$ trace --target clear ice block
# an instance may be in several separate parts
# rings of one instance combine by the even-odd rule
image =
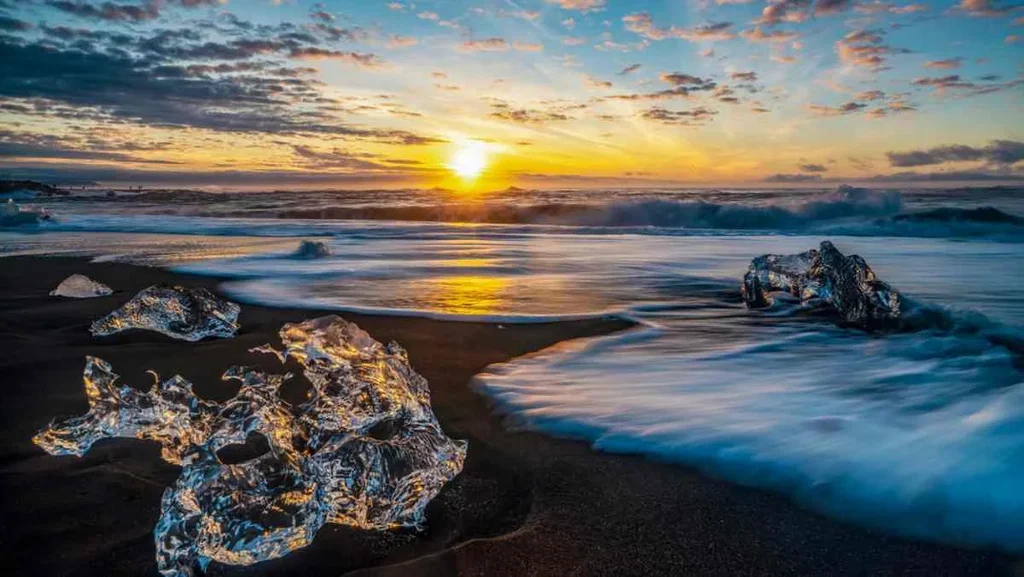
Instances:
[[[235,336],[239,328],[237,318],[240,312],[239,305],[221,298],[206,289],[175,286],[156,285],[144,289],[119,309],[92,323],[90,330],[94,336],[106,336],[130,329],[154,330],[172,338],[195,342],[207,337],[229,338]]]
[[[789,293],[805,303],[824,302],[836,310],[846,323],[870,329],[894,326],[901,319],[901,295],[879,278],[859,255],[844,256],[830,241],[823,241],[818,249],[794,255],[764,255],[754,258],[743,280],[742,293],[748,308],[769,307],[774,301],[771,293]]]
[[[53,455],[83,455],[97,439],[112,437],[135,437],[159,442],[163,459],[182,466],[181,476],[162,496],[162,513],[154,531],[158,569],[165,577],[186,577],[213,561],[242,566],[278,557],[309,544],[324,522],[374,530],[423,526],[425,505],[462,469],[468,443],[446,437],[431,409],[427,381],[409,366],[406,352],[396,343],[382,345],[356,326],[334,315],[285,326],[279,332],[285,348],[279,351],[267,345],[252,351],[273,353],[283,362],[294,358],[312,387],[306,401],[293,407],[279,397],[279,386],[291,375],[270,375],[243,367],[231,367],[223,377],[241,382],[234,398],[219,404],[197,398],[189,382],[176,375],[145,392],[117,384],[117,376],[105,361],[88,356],[84,374],[89,410],[85,415],[49,424],[32,441]],[[244,442],[253,433],[265,437],[270,451],[244,462],[230,465],[218,458],[218,449]]]
[[[102,296],[106,296],[112,294],[112,289],[106,285],[93,280],[84,275],[78,274],[73,274],[61,282],[54,290],[50,292],[50,296],[57,296],[69,298],[92,298]]]

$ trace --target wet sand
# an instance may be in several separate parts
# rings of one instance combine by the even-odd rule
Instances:
[[[509,430],[470,385],[471,377],[485,367],[565,340],[627,329],[627,322],[609,319],[526,325],[442,322],[424,319],[343,314],[381,341],[397,340],[408,350],[413,366],[429,380],[434,410],[449,436],[470,440],[465,470],[430,504],[426,532],[364,532],[326,524],[311,546],[279,559],[248,567],[210,566],[207,575],[497,575],[1024,575],[1024,561],[998,552],[965,549],[892,537],[816,515],[775,494],[716,481],[687,468],[637,457],[595,453],[582,443]],[[0,571],[7,575],[156,576],[152,535],[163,491],[178,476],[178,469],[161,461],[155,443],[118,439],[99,442],[85,458],[48,456],[30,442],[32,435],[54,417],[82,414],[86,409],[81,373],[87,353],[108,360],[125,383],[148,388],[151,368],[165,377],[178,373],[194,383],[198,395],[219,401],[231,397],[238,387],[218,379],[223,370],[236,363],[276,368],[268,359],[247,353],[247,348],[277,340],[280,325],[320,315],[316,311],[243,306],[238,338],[186,344],[152,333],[134,331],[107,338],[91,338],[87,326],[149,285],[164,282],[216,288],[218,279],[178,275],[157,269],[68,258],[0,257],[0,408]],[[74,301],[50,297],[47,293],[71,273],[83,273],[116,289],[110,297]],[[301,389],[283,391],[285,398],[301,398]]]

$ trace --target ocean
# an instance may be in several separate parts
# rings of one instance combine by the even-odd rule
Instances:
[[[1024,552],[1024,307],[1024,188],[874,190],[844,187],[830,190],[703,190],[509,191],[469,197],[442,190],[227,193],[171,191],[24,200],[53,213],[55,222],[0,231],[0,254],[77,254],[229,278],[223,288],[237,302],[514,324],[615,314],[637,323],[627,332],[564,343],[483,371],[473,383],[514,426],[584,440],[600,451],[635,453],[699,468],[710,475],[786,493],[815,510],[899,534]],[[766,310],[747,311],[740,297],[740,283],[752,258],[765,253],[791,254],[814,248],[829,239],[844,253],[861,255],[877,274],[923,311],[912,327],[894,332],[865,332],[786,300]]]

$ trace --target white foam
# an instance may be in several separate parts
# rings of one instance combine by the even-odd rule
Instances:
[[[641,454],[689,464],[734,481],[783,491],[820,510],[903,534],[1024,551],[1024,493],[1018,488],[1024,469],[1024,380],[1009,351],[980,336],[916,333],[881,338],[827,326],[776,319],[765,325],[745,319],[713,323],[707,318],[663,319],[663,328],[563,344],[538,354],[490,368],[476,378],[479,386],[504,411],[526,426],[561,436],[586,439],[598,450]]]

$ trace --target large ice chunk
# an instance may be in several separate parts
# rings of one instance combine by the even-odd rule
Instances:
[[[824,302],[834,308],[843,318],[845,322],[869,329],[894,325],[901,318],[901,299],[900,294],[878,278],[864,260],[858,255],[845,256],[828,241],[823,241],[818,249],[794,255],[763,255],[753,260],[743,280],[742,295],[748,307],[755,308],[770,306],[773,302],[772,293],[789,293],[805,303]]]
[[[104,284],[93,280],[84,275],[78,274],[73,274],[60,283],[54,290],[50,292],[50,296],[57,296],[69,298],[90,298],[109,295],[113,292],[111,288]]]
[[[209,337],[229,338],[235,336],[239,328],[237,320],[240,310],[239,305],[222,299],[206,289],[157,285],[144,289],[119,309],[92,323],[90,330],[94,336],[105,336],[130,329],[140,329],[156,331],[173,338],[194,342]]]
[[[446,437],[431,409],[427,381],[410,367],[406,352],[396,343],[382,345],[361,329],[335,315],[284,326],[279,332],[285,348],[280,352],[267,345],[253,351],[275,353],[283,362],[295,358],[312,387],[306,401],[294,407],[281,399],[278,387],[291,375],[269,375],[242,367],[232,367],[223,376],[242,383],[235,397],[221,404],[198,399],[187,380],[177,376],[156,385],[146,392],[117,384],[117,376],[105,361],[88,356],[84,376],[89,409],[85,415],[50,424],[32,440],[52,455],[83,455],[99,438],[134,437],[160,442],[163,459],[182,466],[181,476],[162,498],[162,513],[154,531],[158,570],[167,577],[186,577],[213,561],[240,566],[278,557],[309,544],[324,522],[377,530],[399,527],[422,527],[426,505],[462,468],[468,444]],[[270,450],[247,461],[234,464],[222,462],[217,450],[245,442],[250,435],[263,435]]]
[[[42,221],[51,220],[51,216],[44,210],[22,209],[12,198],[8,198],[6,202],[0,208],[0,226],[17,226],[29,224],[36,224]]]

